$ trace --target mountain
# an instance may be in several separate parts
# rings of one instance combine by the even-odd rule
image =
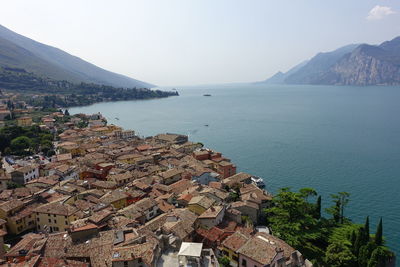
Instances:
[[[130,88],[134,87],[143,88],[147,88],[154,87],[154,85],[130,78],[126,76],[111,72],[96,66],[77,57],[69,54],[57,48],[40,43],[16,33],[0,25],[0,67],[7,67],[24,69],[37,75],[57,80],[65,80],[76,83],[82,82],[108,85],[116,87]]]
[[[358,46],[353,44],[342,47],[331,52],[319,53],[311,59],[302,67],[295,72],[289,75],[285,78],[285,83],[292,84],[313,84],[321,78],[319,77],[327,71],[346,54],[349,53]]]
[[[350,53],[345,55],[320,78],[317,82],[320,84],[355,85],[365,86],[366,85],[400,85],[400,36],[390,41],[385,42],[378,46],[364,44],[359,46]]]
[[[257,82],[255,83],[260,84],[282,84],[284,83],[286,78],[297,71],[308,63],[308,60],[306,60],[292,68],[288,71],[285,73],[284,73],[280,71],[275,74],[269,78],[263,81]]]
[[[345,46],[331,52],[319,53],[298,69],[297,66],[287,73],[283,73],[279,72],[262,83],[306,84],[343,85],[355,85],[359,86],[376,85],[400,85],[400,36],[392,40],[384,42],[380,45],[356,44]]]

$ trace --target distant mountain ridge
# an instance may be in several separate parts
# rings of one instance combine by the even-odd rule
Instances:
[[[285,73],[284,73],[280,71],[278,72],[268,79],[263,81],[257,82],[255,83],[274,84],[280,84],[284,83],[285,79],[291,75],[291,74],[295,73],[303,67],[310,61],[308,60],[307,60],[295,66]]]
[[[392,40],[384,42],[380,45],[354,44],[342,47],[331,52],[317,54],[303,66],[293,71],[291,70],[286,73],[276,74],[263,82],[269,84],[273,83],[278,84],[301,84],[344,85],[356,85],[360,86],[375,85],[400,85],[400,36]]]
[[[96,66],[77,57],[69,54],[57,48],[40,43],[16,33],[0,25],[0,67],[4,67],[21,68],[43,77],[48,77],[57,80],[65,80],[76,83],[82,82],[108,85],[116,87],[130,88],[134,87],[141,88],[150,88],[155,86],[126,76],[111,72]]]

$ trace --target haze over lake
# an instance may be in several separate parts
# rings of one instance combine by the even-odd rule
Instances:
[[[203,142],[205,146],[221,152],[237,164],[239,170],[263,177],[266,183],[266,189],[275,193],[280,187],[291,187],[295,189],[303,187],[314,187],[323,197],[323,206],[331,205],[329,194],[344,191],[351,192],[351,200],[345,213],[351,214],[354,221],[363,223],[367,215],[371,216],[371,232],[375,233],[376,223],[381,215],[384,222],[384,234],[388,239],[388,244],[398,254],[400,219],[399,207],[400,199],[400,118],[400,87],[362,87],[227,85],[225,86],[206,86],[179,88],[180,96],[153,100],[100,103],[91,106],[71,108],[69,113],[95,113],[100,112],[107,117],[109,123],[113,123],[128,129],[133,129],[142,136],[147,136],[165,132],[188,134],[191,141]],[[207,98],[202,94],[212,94]]]

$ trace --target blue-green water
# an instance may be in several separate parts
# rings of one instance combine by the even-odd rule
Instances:
[[[356,87],[232,85],[228,86],[208,86],[179,89],[180,96],[164,99],[103,103],[71,109],[71,113],[91,113],[100,112],[108,118],[109,122],[135,130],[141,135],[147,136],[163,132],[170,132],[188,134],[192,141],[199,141],[231,158],[238,166],[240,170],[263,177],[269,190],[275,193],[278,188],[289,186],[295,189],[303,187],[314,187],[323,197],[325,206],[330,205],[329,194],[344,191],[351,192],[351,201],[346,212],[354,221],[363,223],[367,215],[371,216],[371,232],[375,232],[376,223],[382,215],[384,222],[384,232],[390,247],[399,253],[400,227],[400,87]],[[204,97],[205,92],[213,97]]]

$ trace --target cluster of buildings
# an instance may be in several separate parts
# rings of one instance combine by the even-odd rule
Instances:
[[[237,171],[236,166],[220,153],[203,148],[201,144],[190,142],[187,136],[167,133],[145,138],[136,137],[134,131],[107,124],[101,114],[87,115],[79,114],[70,117],[62,127],[63,131],[55,142],[56,154],[50,158],[39,155],[11,162],[3,157],[0,173],[0,258],[6,266],[132,266],[136,267],[165,266],[219,266],[218,259],[228,259],[231,266],[249,267],[276,266],[313,266],[301,253],[270,233],[267,227],[256,227],[265,221],[262,210],[270,205],[272,196],[252,182],[252,175]],[[42,118],[43,124],[50,129],[54,127],[54,117],[62,114],[55,114]],[[80,121],[87,121],[89,126],[82,128],[76,127]],[[10,187],[10,183],[18,186]]]
[[[6,122],[15,119],[15,124],[22,127],[29,126],[32,124],[32,117],[28,115],[37,109],[27,104],[25,101],[21,100],[18,93],[5,93],[0,90],[0,128],[6,126]]]

